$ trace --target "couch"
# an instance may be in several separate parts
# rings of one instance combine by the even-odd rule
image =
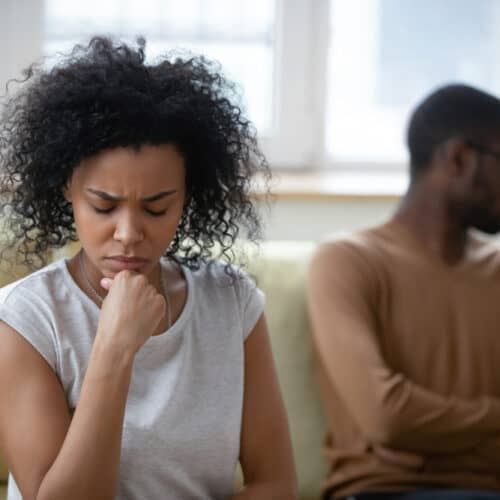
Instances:
[[[305,274],[308,261],[314,249],[313,242],[289,242],[270,241],[262,243],[259,248],[250,250],[247,270],[255,279],[258,285],[266,294],[266,312],[274,355],[282,391],[288,414],[299,481],[300,500],[315,500],[319,498],[319,486],[326,473],[326,464],[321,454],[323,440],[325,432],[325,423],[320,403],[315,374],[315,366],[305,298]],[[0,455],[0,500],[5,500],[7,469]],[[20,277],[21,272],[14,276],[0,273],[0,286],[15,278]],[[67,248],[52,254],[51,259],[58,258],[75,250]]]

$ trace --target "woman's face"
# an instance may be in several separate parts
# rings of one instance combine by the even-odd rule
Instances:
[[[88,258],[99,273],[110,278],[122,270],[128,269],[148,275],[152,272],[159,259],[165,252],[174,236],[183,211],[185,199],[185,170],[183,158],[173,145],[144,145],[137,151],[132,148],[116,148],[103,151],[92,157],[85,159],[75,171],[65,191],[65,197],[72,203],[77,234]]]

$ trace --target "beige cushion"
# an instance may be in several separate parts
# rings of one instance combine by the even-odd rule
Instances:
[[[325,432],[325,423],[320,401],[315,375],[315,365],[305,292],[305,282],[307,265],[314,249],[314,244],[310,242],[270,241],[262,244],[261,251],[254,255],[249,266],[249,270],[256,280],[258,285],[266,294],[266,313],[273,351],[283,396],[288,414],[295,459],[299,478],[300,499],[310,499],[319,498],[319,487],[326,474],[326,463],[321,453]]]

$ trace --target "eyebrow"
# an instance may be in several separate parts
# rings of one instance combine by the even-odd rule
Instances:
[[[114,196],[106,192],[89,188],[85,190],[107,201],[123,201],[125,198]],[[171,195],[177,192],[176,188],[171,190],[159,192],[153,195],[142,198],[141,201],[150,202],[156,201],[163,198]]]

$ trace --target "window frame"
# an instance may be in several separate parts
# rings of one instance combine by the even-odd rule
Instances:
[[[268,134],[258,138],[273,168],[305,169],[318,164],[324,133],[324,94],[325,85],[323,72],[318,70],[324,65],[327,54],[328,0],[276,0],[275,43],[272,125]],[[43,30],[44,0],[4,0],[0,20],[0,33],[3,49],[0,82],[19,77],[22,69],[32,62],[41,59],[44,40]]]
[[[366,162],[338,162],[327,156],[325,145],[327,83],[328,73],[325,69],[328,59],[330,28],[330,0],[276,0],[275,41],[272,124],[269,133],[258,138],[273,170],[284,173],[288,171],[296,173],[300,172],[323,171],[333,175],[338,174],[340,190],[344,189],[341,184],[346,175],[350,176],[350,185],[354,185],[351,178],[359,178],[361,183],[364,173],[373,174],[378,171],[388,175],[391,171],[401,175],[405,165],[379,165]],[[2,15],[0,19],[0,39],[3,49],[0,82],[5,82],[10,78],[19,78],[22,69],[42,56],[44,0],[4,0]]]

